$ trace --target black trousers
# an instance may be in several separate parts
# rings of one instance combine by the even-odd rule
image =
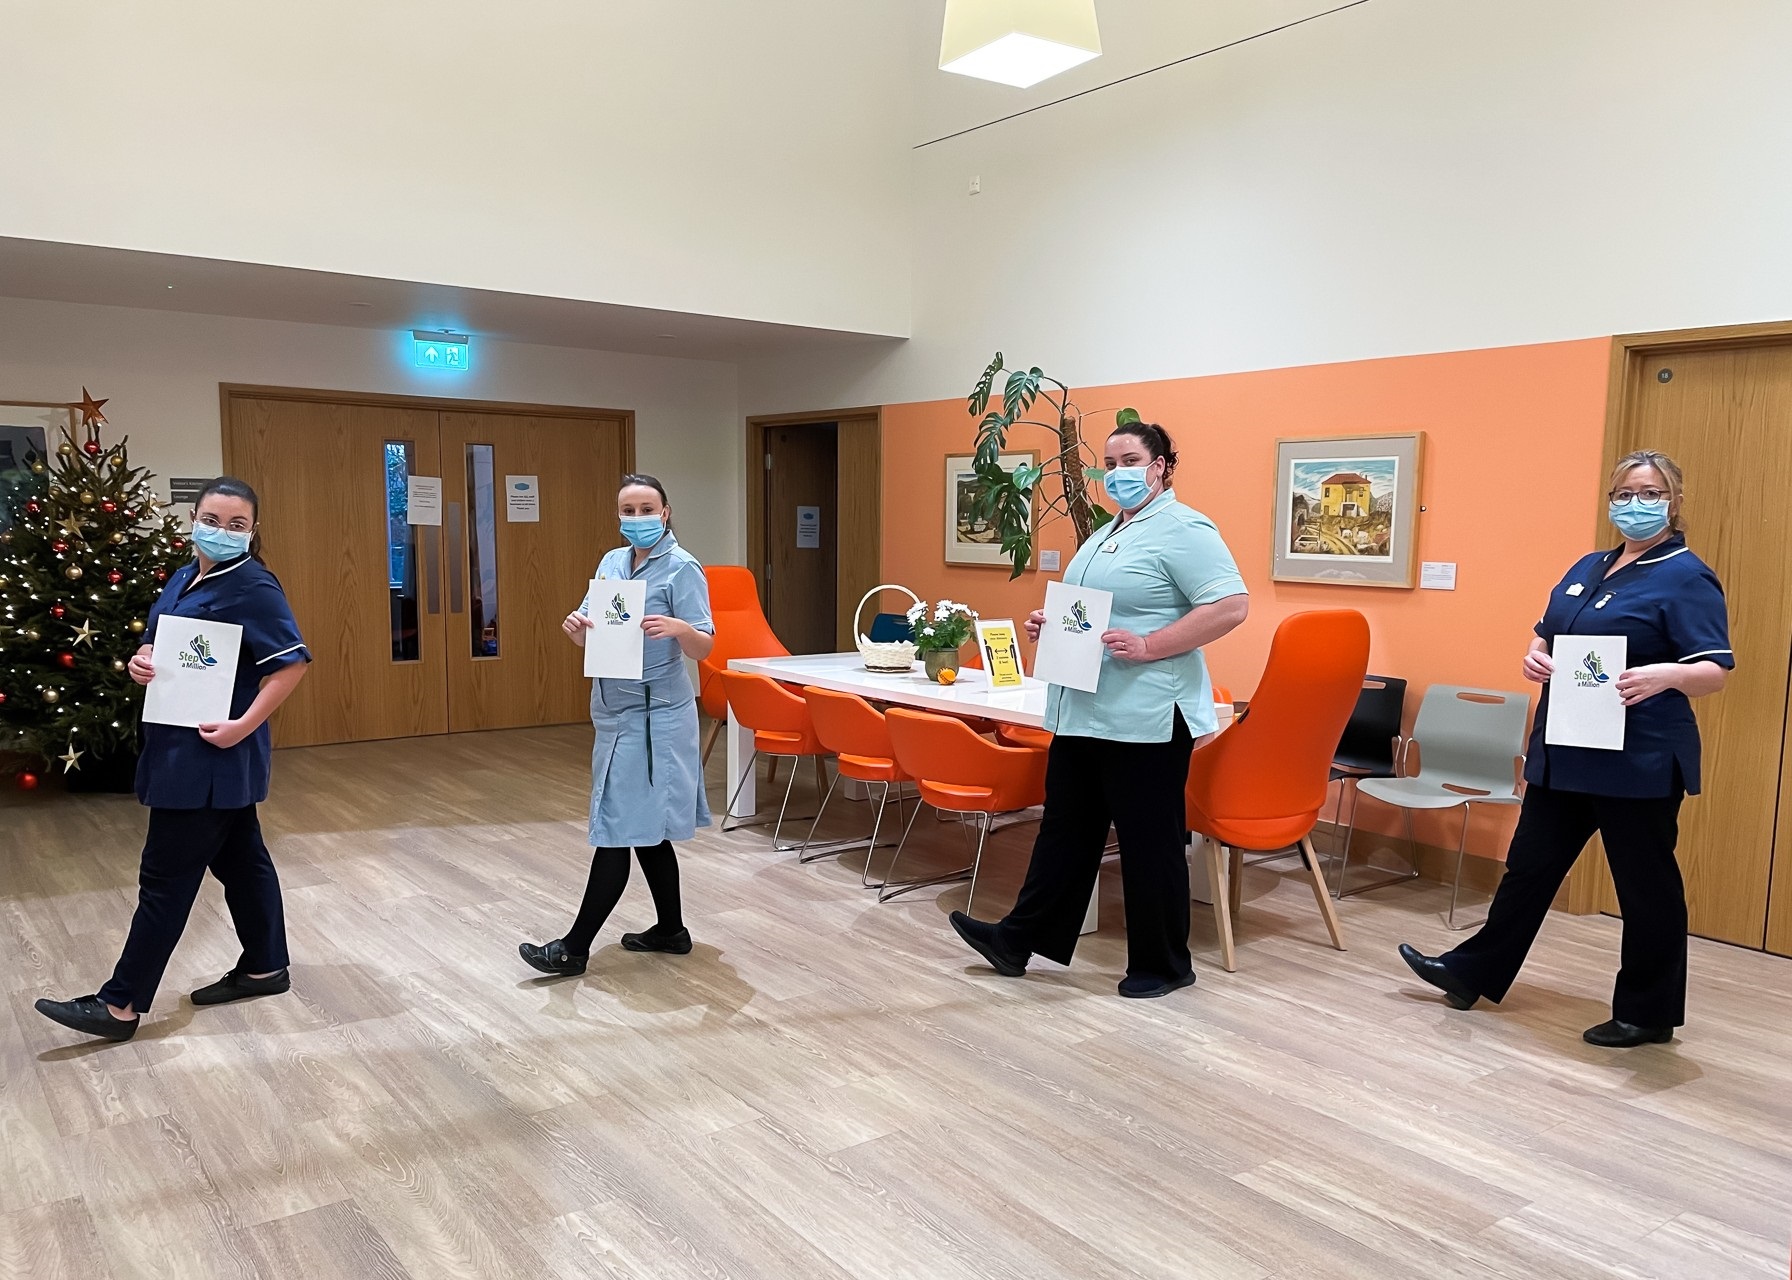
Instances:
[[[1514,981],[1564,879],[1596,830],[1601,834],[1623,917],[1621,963],[1611,1004],[1614,1018],[1644,1027],[1674,1027],[1684,1024],[1687,971],[1687,910],[1683,882],[1675,854],[1682,793],[1648,800],[1604,797],[1532,785],[1527,790],[1505,869],[1485,923],[1474,936],[1441,958],[1453,974],[1477,992],[1496,1003],[1502,1000]]]
[[[225,899],[243,949],[237,968],[244,973],[270,973],[288,966],[282,898],[277,874],[262,837],[255,805],[237,809],[151,809],[146,843],[141,856],[138,903],[125,944],[112,976],[98,994],[113,1006],[131,1006],[140,1014],[148,1011],[208,869],[224,886]]]
[[[1014,908],[998,925],[1001,946],[1016,953],[1037,953],[1064,965],[1071,962],[1088,903],[1096,884],[1110,824],[1119,838],[1128,946],[1128,975],[1178,979],[1193,971],[1189,949],[1190,899],[1184,794],[1194,740],[1178,711],[1170,742],[1132,743],[1059,735],[1049,747],[1044,815],[1024,882]]]

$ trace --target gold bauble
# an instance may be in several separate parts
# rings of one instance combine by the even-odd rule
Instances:
[[[112,671],[117,672],[126,670],[126,664],[123,660],[115,659],[111,664]]]
[[[69,443],[65,441],[57,445],[57,452],[60,457],[66,458],[71,456],[74,452],[74,447]]]
[[[43,475],[47,469],[45,465],[41,462],[33,462],[31,466],[31,472],[35,475]]]
[[[40,640],[40,633],[35,629],[26,628],[19,631],[23,638],[29,642],[36,642]]]
[[[85,505],[92,505],[95,501],[95,495],[90,491],[82,491],[79,496],[80,502]]]
[[[54,704],[58,702],[60,696],[57,690],[53,689],[45,689],[42,694],[43,700],[47,703]]]
[[[128,624],[129,631],[134,634],[140,634],[145,630],[146,624],[143,620],[133,619]]]
[[[67,578],[72,581],[80,579],[83,575],[83,570],[81,566],[71,564],[65,568],[64,573]]]
[[[123,544],[126,540],[125,535],[122,531],[117,531],[110,536],[109,541],[115,545]]]

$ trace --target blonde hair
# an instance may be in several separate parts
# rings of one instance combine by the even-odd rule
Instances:
[[[1614,468],[1608,486],[1608,492],[1613,491],[1632,471],[1644,467],[1654,468],[1662,478],[1669,501],[1671,529],[1678,532],[1684,529],[1681,507],[1684,488],[1683,474],[1678,464],[1669,456],[1658,451],[1644,449],[1631,452],[1619,459]]]

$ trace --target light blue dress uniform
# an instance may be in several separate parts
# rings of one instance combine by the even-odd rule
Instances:
[[[643,680],[594,679],[590,706],[595,733],[588,838],[595,848],[648,848],[665,841],[685,841],[712,822],[702,777],[696,697],[682,650],[674,639],[645,638]],[[634,547],[625,545],[604,555],[595,576],[599,580],[646,579],[646,614],[675,617],[708,634],[714,635],[706,577],[700,563],[680,547],[670,530],[652,549],[639,571],[634,570]],[[593,602],[588,592],[578,611],[590,617]]]
[[[1178,621],[1196,607],[1248,592],[1233,557],[1211,519],[1179,502],[1173,490],[1165,490],[1117,529],[1107,525],[1080,548],[1063,576],[1067,584],[1097,588],[1113,593],[1109,628],[1147,636]],[[1219,728],[1203,653],[1199,650],[1140,664],[1103,653],[1097,690],[1093,693],[1050,685],[1045,728],[1059,735],[1145,743],[1171,741],[1174,708],[1180,708],[1186,726],[1196,739]]]

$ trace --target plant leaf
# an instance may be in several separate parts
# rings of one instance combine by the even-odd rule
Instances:
[[[973,416],[983,413],[986,409],[992,390],[995,376],[1003,367],[1003,354],[998,351],[979,379],[967,401],[967,412]]]
[[[1084,481],[1097,484],[1103,483],[1106,473],[1105,468],[1095,467],[1088,467],[1083,470]]]
[[[1142,419],[1136,409],[1128,407],[1119,409],[1116,414],[1116,427],[1139,423]]]
[[[1108,523],[1113,519],[1113,514],[1103,507],[1091,503],[1092,530],[1098,530]]]
[[[1042,464],[1026,464],[1016,468],[1012,476],[1012,481],[1015,488],[1023,493],[1031,493],[1046,470]]]
[[[1041,375],[1038,369],[1024,371],[1017,370],[1010,373],[1005,385],[1003,395],[1005,411],[1017,415],[1027,412],[1039,396]]]

